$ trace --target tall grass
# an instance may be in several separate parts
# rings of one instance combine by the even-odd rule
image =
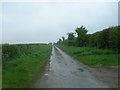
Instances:
[[[35,78],[38,72],[39,73],[41,71],[49,57],[51,52],[51,45],[39,45],[33,44],[29,44],[27,45],[7,45],[3,46],[4,50],[3,48],[3,56],[4,54],[3,63],[3,88],[28,88],[31,84],[32,82]]]
[[[78,60],[84,63],[85,64],[89,65],[90,66],[97,67],[95,66],[105,67],[117,65],[120,65],[118,61],[118,54],[119,56],[118,51],[117,49],[99,49],[91,47],[80,47],[70,46],[62,45],[58,45],[59,49],[60,48],[67,53],[71,55]]]

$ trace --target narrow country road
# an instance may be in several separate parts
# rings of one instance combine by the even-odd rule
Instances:
[[[36,81],[32,87],[33,88],[109,88],[109,87],[100,81],[94,76],[85,68],[77,61],[72,58],[57,47],[53,47],[52,51],[52,55],[50,60],[50,64],[46,67],[46,70],[43,75],[39,77],[37,81]]]

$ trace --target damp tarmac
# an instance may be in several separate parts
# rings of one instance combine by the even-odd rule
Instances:
[[[70,56],[57,47],[53,46],[52,50],[52,54],[50,59],[49,64],[47,64],[45,71],[42,75],[43,76],[38,77],[38,78],[34,84],[33,84],[32,88],[109,88],[109,86],[102,82],[96,77],[92,74],[85,68],[84,67],[84,66],[77,61],[75,60]]]

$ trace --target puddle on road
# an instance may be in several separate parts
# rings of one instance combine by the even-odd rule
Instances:
[[[52,58],[53,60],[53,50],[48,64],[47,72],[48,71],[52,70],[50,69],[51,67],[51,65],[53,62]]]
[[[61,63],[61,61],[58,61],[58,63]]]
[[[83,72],[84,70],[82,68],[78,68],[79,71]]]
[[[48,76],[47,72],[45,75],[44,73],[44,76]]]
[[[51,65],[52,63],[51,59],[49,64]]]

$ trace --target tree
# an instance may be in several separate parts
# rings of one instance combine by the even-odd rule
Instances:
[[[72,45],[76,42],[74,42],[75,35],[74,34],[76,33],[70,32],[72,33],[68,33],[68,37],[67,41],[68,39],[68,45],[70,46],[74,46]]]
[[[86,41],[86,39],[87,35],[86,37],[87,29],[85,27],[81,26],[82,27],[78,28],[75,30],[77,34],[78,45],[80,46],[84,46]]]
[[[119,31],[118,28],[120,27],[115,26],[117,27],[112,27],[105,29],[101,31],[96,32],[92,34],[91,35],[89,41],[89,45],[93,47],[102,48],[115,48],[119,47],[118,42],[118,37],[119,33],[117,32]]]
[[[56,43],[58,44],[62,42],[62,41],[59,37],[59,41]]]
[[[68,34],[68,40],[73,40],[75,38],[74,34],[76,33],[71,33],[73,32],[69,33]]]
[[[87,36],[86,41],[86,46],[91,46],[90,43],[90,39],[92,34],[87,34],[86,38]]]
[[[65,41],[64,35],[62,38],[63,42]]]
[[[116,27],[114,27],[111,31],[110,33],[109,44],[111,48],[116,48],[120,47],[119,43],[120,41],[119,37],[120,35],[120,26]]]

